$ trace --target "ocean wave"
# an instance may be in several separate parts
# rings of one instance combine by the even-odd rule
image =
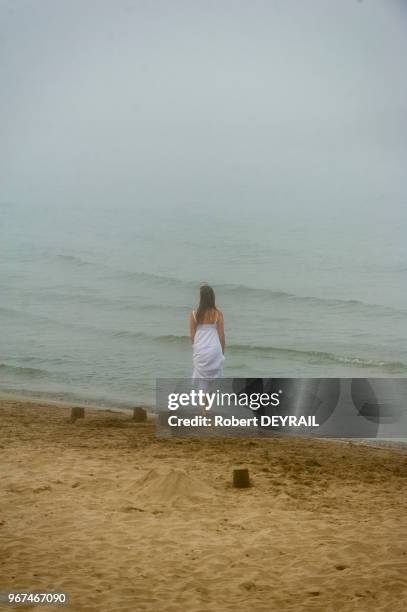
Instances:
[[[42,369],[37,368],[17,366],[4,363],[0,363],[0,371],[6,374],[10,374],[19,376],[23,376],[26,378],[32,378],[47,377],[51,374],[47,371]]]
[[[218,284],[214,283],[213,286],[217,294],[220,298],[229,297],[235,299],[243,298],[256,299],[282,300],[298,302],[303,304],[307,303],[311,305],[322,305],[325,307],[340,308],[344,309],[358,307],[362,309],[374,309],[376,313],[380,311],[384,314],[396,313],[399,314],[407,314],[407,310],[385,305],[367,302],[362,300],[301,295],[293,292],[282,291],[277,289],[253,287],[245,284],[221,283]],[[169,276],[143,272],[118,270],[114,277],[129,280],[147,281],[149,283],[165,286],[177,287],[195,291],[199,288],[199,283],[195,281]]]
[[[213,283],[214,288],[220,299],[225,299],[229,298],[235,300],[243,299],[252,300],[260,299],[264,301],[283,301],[305,305],[344,310],[352,310],[356,307],[364,311],[370,310],[376,314],[407,314],[407,309],[387,305],[372,303],[357,299],[350,299],[297,294],[299,293],[264,287],[258,287],[236,283]],[[123,281],[130,283],[134,281],[162,288],[177,288],[186,290],[190,292],[196,292],[200,284],[197,280],[183,279],[171,275],[142,272],[135,270],[127,270],[102,262],[90,261],[82,256],[62,252],[54,254],[54,258],[62,263],[76,267],[83,267],[87,266],[98,269],[104,279]],[[89,286],[89,299],[92,300],[92,286]],[[83,293],[78,297],[86,297]],[[117,300],[118,305],[121,300]]]
[[[246,343],[232,343],[226,348],[233,354],[239,355],[248,354],[257,354],[266,358],[283,357],[297,361],[305,361],[309,363],[322,365],[329,364],[346,365],[352,367],[378,369],[388,373],[407,373],[407,364],[400,361],[388,361],[376,359],[363,358],[356,356],[345,356],[323,351],[307,350]],[[127,329],[110,329],[91,325],[84,323],[58,321],[37,315],[19,312],[4,308],[0,308],[0,312],[12,313],[19,316],[29,317],[40,322],[68,328],[74,330],[84,330],[93,334],[102,335],[106,337],[123,339],[132,342],[154,343],[184,347],[190,346],[190,339],[188,335],[166,334],[156,335],[143,331]],[[32,375],[39,375],[34,368]],[[27,368],[28,373],[31,368]],[[0,365],[4,368],[5,364]]]
[[[257,354],[266,357],[285,357],[297,361],[305,361],[309,363],[322,365],[327,364],[345,365],[358,368],[367,368],[378,369],[390,373],[407,373],[407,364],[400,361],[392,361],[378,360],[353,356],[344,356],[322,351],[308,350],[270,346],[233,343],[227,345],[227,351],[230,351],[232,355]],[[171,334],[154,336],[143,332],[135,332],[123,330],[113,334],[117,336],[131,338],[135,340],[141,340],[166,344],[178,345],[183,347],[190,345],[190,337],[186,335],[179,335]]]
[[[196,281],[184,280],[171,276],[157,274],[151,273],[110,268],[112,273],[111,278],[122,279],[128,281],[134,280],[141,281],[146,281],[150,283],[155,283],[160,285],[184,287],[185,288],[197,289],[200,285]]]
[[[10,308],[0,306],[0,314],[11,315],[22,314],[18,311]]]
[[[2,314],[26,321],[27,319],[39,322],[47,323],[51,322],[52,323],[57,322],[47,317],[35,313],[31,313],[24,311],[22,311],[15,309],[3,307],[0,307],[0,315]]]
[[[257,288],[239,284],[220,284],[215,289],[223,295],[230,295],[236,298],[243,297],[253,298],[258,297],[263,298],[298,302],[303,304],[307,303],[313,305],[319,304],[325,306],[339,308],[349,308],[359,307],[365,309],[374,309],[376,312],[380,310],[385,313],[391,313],[406,314],[407,310],[397,308],[390,306],[366,302],[355,299],[333,298],[327,297],[300,295],[295,293],[265,288]]]
[[[116,331],[111,331],[112,335],[116,337],[126,338],[136,340],[146,340],[152,342],[176,344],[180,345],[184,345],[190,343],[190,337],[186,335],[181,335],[171,334],[154,336],[144,332],[135,331],[127,330],[120,330]]]
[[[233,353],[256,353],[272,357],[280,355],[296,360],[300,360],[322,365],[331,363],[341,365],[348,365],[354,367],[380,369],[390,373],[402,373],[407,372],[407,364],[399,361],[392,362],[388,361],[365,358],[361,358],[353,356],[342,356],[327,352],[319,351],[294,349],[290,348],[265,346],[260,345],[232,344],[227,347]]]
[[[179,344],[183,345],[192,343],[191,342],[191,340],[189,336],[185,335],[179,335],[169,334],[167,335],[162,335],[155,337],[155,341],[156,340],[160,342],[175,344]]]
[[[88,266],[102,268],[106,266],[102,263],[100,263],[89,261],[80,256],[76,255],[60,253],[55,254],[55,260],[68,264],[73,265],[76,267],[81,267]]]

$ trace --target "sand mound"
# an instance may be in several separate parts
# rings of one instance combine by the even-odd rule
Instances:
[[[184,470],[178,469],[169,469],[165,471],[159,471],[155,469],[150,469],[138,482],[138,496],[148,502],[163,504],[168,504],[189,501],[194,502],[213,499],[215,491],[207,485],[189,476]]]

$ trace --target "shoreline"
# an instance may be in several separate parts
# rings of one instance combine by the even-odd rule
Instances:
[[[0,392],[0,404],[4,401],[8,401],[40,406],[70,409],[74,407],[80,407],[97,413],[101,412],[125,414],[130,414],[135,407],[141,407],[145,409],[149,419],[153,416],[157,414],[152,406],[141,404],[136,404],[127,408],[111,404],[101,405],[94,403],[81,402],[44,398],[22,394],[6,393]],[[407,453],[407,443],[399,440],[370,438],[362,438],[358,439],[352,438],[313,438],[324,440],[328,442],[350,444],[348,443],[363,445],[380,450],[392,450]],[[303,436],[302,439],[307,439]]]
[[[34,395],[27,395],[23,393],[12,393],[0,391],[0,402],[4,401],[10,401],[25,402],[31,404],[37,404],[49,406],[72,408],[76,406],[91,410],[100,411],[110,411],[124,413],[128,413],[138,406],[143,407],[149,413],[153,413],[153,407],[142,404],[134,404],[134,406],[124,407],[114,402],[105,404],[96,404],[93,400],[89,403],[83,400],[70,400],[54,399],[48,396]]]

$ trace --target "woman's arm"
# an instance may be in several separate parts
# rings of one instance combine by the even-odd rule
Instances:
[[[224,322],[224,317],[222,311],[218,311],[217,329],[223,353],[225,352],[225,341]]]
[[[191,311],[189,325],[191,341],[193,344],[197,327],[197,323],[195,318],[192,312]]]

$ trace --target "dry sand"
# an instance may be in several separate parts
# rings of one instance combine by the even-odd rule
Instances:
[[[0,402],[1,439],[0,444],[1,494],[0,509],[0,590],[68,591],[71,611],[147,611],[151,612],[294,611],[404,612],[407,608],[407,512],[406,505],[407,455],[402,451],[378,449],[347,443],[295,439],[219,440],[156,439],[153,422],[135,424],[127,414],[87,410],[85,419],[68,424],[69,407],[6,399]],[[248,465],[254,486],[244,491],[231,488],[232,469],[237,465]],[[29,609],[51,610],[38,604]]]

